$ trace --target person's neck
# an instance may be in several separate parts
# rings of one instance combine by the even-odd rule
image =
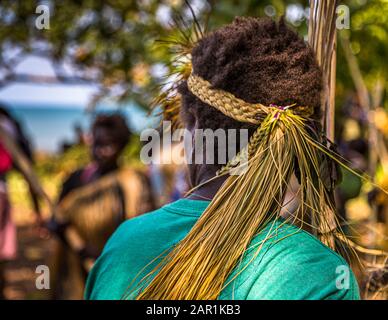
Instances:
[[[97,171],[99,175],[104,175],[112,172],[118,169],[118,165],[117,163],[113,163],[108,165],[103,166],[99,166],[97,167]]]
[[[211,201],[221,187],[224,182],[228,177],[226,176],[219,177],[214,179],[217,169],[211,170],[207,168],[201,168],[196,176],[195,183],[196,186],[200,186],[198,188],[194,189],[194,191],[187,196],[188,199],[197,200],[206,200]]]

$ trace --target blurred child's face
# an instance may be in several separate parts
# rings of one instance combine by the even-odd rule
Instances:
[[[96,128],[93,133],[92,142],[92,156],[94,161],[102,168],[111,166],[116,164],[118,158],[120,153],[120,148],[117,142],[115,141],[113,136],[108,129],[104,128]]]

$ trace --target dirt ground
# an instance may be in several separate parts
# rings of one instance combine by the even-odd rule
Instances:
[[[49,258],[53,255],[54,245],[53,247],[54,239],[43,239],[39,237],[35,228],[28,226],[24,226],[22,227],[18,227],[18,256],[16,260],[8,262],[5,269],[6,284],[5,295],[7,299],[50,299],[50,290],[42,289],[43,290],[38,290],[35,285],[35,281],[40,274],[35,272],[38,265],[49,265]]]

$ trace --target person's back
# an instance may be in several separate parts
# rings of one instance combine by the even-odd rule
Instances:
[[[243,259],[230,276],[219,298],[227,300],[268,299],[359,299],[358,287],[353,274],[343,259],[308,233],[280,220],[268,225],[264,232],[254,238]],[[89,277],[84,298],[91,299],[107,299],[136,298],[138,286],[145,285],[141,281],[170,249],[185,237],[209,203],[208,201],[181,199],[158,210],[124,222],[109,241]],[[265,236],[270,236],[269,240],[260,248]],[[255,255],[259,248],[259,254]]]

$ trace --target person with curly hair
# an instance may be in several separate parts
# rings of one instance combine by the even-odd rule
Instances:
[[[54,283],[53,298],[81,298],[87,273],[101,252],[108,238],[123,221],[148,211],[154,209],[152,193],[148,177],[143,171],[131,168],[120,168],[119,158],[130,139],[131,133],[123,116],[117,113],[100,113],[94,119],[91,130],[92,139],[90,149],[92,161],[85,167],[75,171],[64,181],[58,200],[55,213],[49,227],[58,237],[57,260],[51,263],[56,269]]]
[[[191,53],[192,74],[178,85],[182,104],[180,118],[185,128],[193,133],[196,129],[248,129],[250,139],[247,146],[239,146],[240,152],[245,150],[249,157],[246,171],[234,176],[231,171],[242,158],[227,158],[227,165],[218,162],[214,164],[194,163],[189,165],[190,180],[194,189],[187,197],[165,206],[160,209],[122,224],[109,241],[89,276],[85,295],[86,299],[176,299],[191,300],[214,299],[240,300],[259,299],[359,299],[359,291],[354,275],[343,258],[330,248],[329,235],[333,235],[331,224],[324,219],[327,212],[335,209],[331,201],[331,181],[319,173],[322,167],[328,167],[328,157],[325,153],[320,134],[322,75],[312,50],[285,22],[259,18],[236,18],[234,22],[206,35],[196,43]],[[292,177],[299,181],[299,206],[292,214],[284,214],[285,202]],[[315,224],[319,227],[309,232],[303,229]],[[344,282],[338,277],[345,272]],[[205,155],[213,150],[204,149]]]

